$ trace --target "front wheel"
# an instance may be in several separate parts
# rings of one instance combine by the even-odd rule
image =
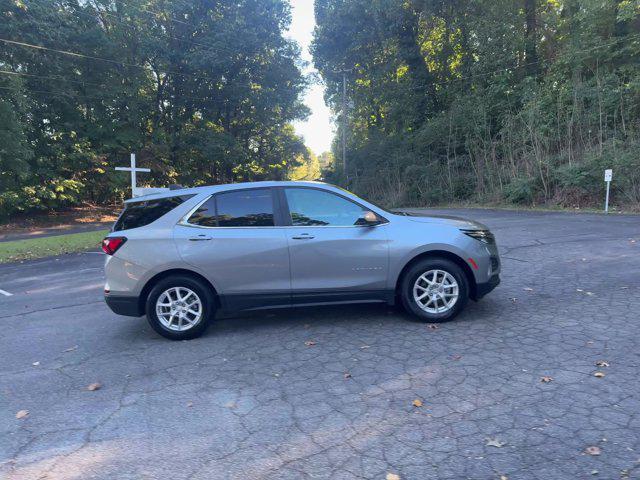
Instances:
[[[430,258],[418,262],[407,271],[402,280],[400,294],[403,305],[407,311],[426,321],[437,323],[453,319],[466,305],[469,295],[469,285],[466,275],[458,265],[451,261],[443,258]]]
[[[210,287],[199,280],[188,276],[174,275],[161,280],[153,287],[148,296],[146,303],[146,311],[148,322],[155,331],[161,335],[172,340],[183,340],[195,338],[201,335],[210,324],[215,312],[215,301]]]

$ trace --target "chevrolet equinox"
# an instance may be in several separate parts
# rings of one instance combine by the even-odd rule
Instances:
[[[118,315],[145,316],[154,330],[169,339],[189,339],[201,335],[212,321],[216,310],[235,311],[267,308],[362,302],[400,302],[408,312],[430,323],[450,320],[463,309],[468,299],[478,300],[499,284],[500,263],[494,236],[484,225],[460,218],[387,211],[338,187],[316,182],[256,182],[180,189],[128,200],[112,231],[104,240],[106,284],[104,292],[106,303]]]

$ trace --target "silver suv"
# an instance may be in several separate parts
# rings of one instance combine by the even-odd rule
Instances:
[[[464,219],[388,211],[335,186],[313,182],[257,182],[183,189],[129,200],[111,232],[104,240],[106,284],[104,289],[106,303],[117,315],[145,316],[159,334],[171,339],[188,339],[201,335],[211,322],[217,310],[236,311],[267,308],[360,302],[385,302],[393,305],[398,299],[409,312],[429,322],[448,321],[461,311],[469,298],[477,300],[499,285],[500,263],[494,237],[484,225]]]

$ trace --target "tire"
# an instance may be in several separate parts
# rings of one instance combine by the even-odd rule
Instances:
[[[464,309],[469,297],[469,282],[463,270],[455,263],[445,258],[435,257],[422,260],[411,266],[403,277],[400,289],[400,297],[405,310],[422,320],[434,323],[450,321]],[[428,306],[422,308],[414,296],[414,288],[418,295],[428,295],[422,302],[429,302]],[[433,281],[433,272],[438,272],[436,282],[440,281],[443,288],[432,287],[427,281]],[[430,302],[431,294],[429,288],[434,288],[433,292],[435,300]],[[419,283],[419,287],[415,287],[416,283],[424,274],[428,274]],[[457,296],[453,302],[452,292],[457,292]],[[445,300],[451,304],[445,311]],[[427,310],[444,310],[439,312]],[[458,287],[454,287],[454,280]],[[445,273],[451,276],[446,277]]]
[[[173,340],[186,340],[196,338],[203,334],[213,320],[215,313],[215,301],[214,294],[210,286],[196,278],[184,275],[173,275],[160,280],[151,290],[146,301],[146,316],[151,327],[158,333],[166,338]],[[158,300],[162,297],[160,303],[170,303],[176,305],[175,307],[159,307],[166,315],[159,316],[157,309]],[[182,296],[182,300],[178,300],[178,295]],[[176,307],[176,316],[172,314]],[[191,321],[194,326],[187,326]],[[176,328],[185,328],[180,331]]]

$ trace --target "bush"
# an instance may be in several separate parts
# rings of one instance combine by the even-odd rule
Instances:
[[[84,189],[84,183],[75,180],[63,179],[54,179],[42,185],[30,185],[0,193],[0,217],[7,219],[17,213],[36,211],[45,211],[68,207],[79,203],[81,199]]]

